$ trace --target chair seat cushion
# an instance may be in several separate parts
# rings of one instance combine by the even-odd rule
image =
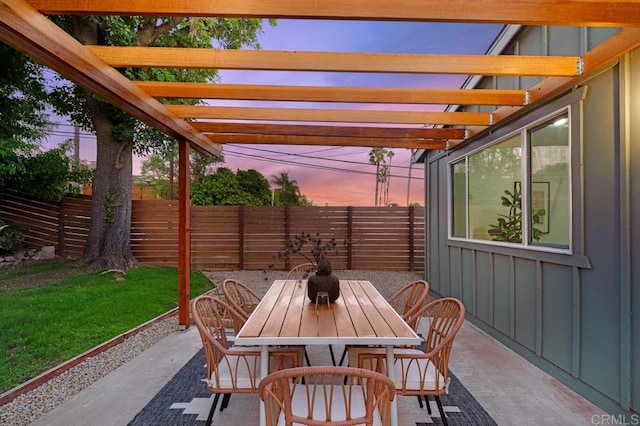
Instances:
[[[436,391],[436,371],[438,376],[437,385],[438,390],[444,389],[447,385],[442,374],[438,372],[433,364],[427,358],[395,358],[395,380],[396,388],[400,391],[405,390],[411,390]],[[375,360],[372,364],[369,360],[365,360],[362,366],[358,366],[358,359],[360,354],[369,354],[382,355],[386,354],[386,348],[356,347],[351,347],[349,350],[349,365],[369,369],[376,369]],[[394,348],[394,355],[424,355],[423,351],[417,349],[403,348]]]
[[[447,387],[444,377],[427,358],[399,358],[395,360],[395,379],[396,389],[400,391],[441,391]],[[419,354],[425,354],[418,350],[412,350]]]
[[[250,355],[238,356],[230,354],[221,359],[218,365],[217,371],[214,371],[209,379],[203,379],[209,387],[223,390],[230,389],[228,390],[242,389],[246,390],[251,389],[257,389],[257,384],[259,380],[260,362],[260,353],[258,352],[254,355]]]
[[[292,411],[294,415],[306,418],[308,413],[307,393],[304,385],[297,385],[292,396]],[[342,390],[340,386],[335,386],[333,390],[331,410],[331,421],[338,422],[346,419],[346,414],[345,403]],[[354,385],[351,389],[351,418],[356,418],[364,416],[366,412],[365,400],[363,391],[359,385]],[[326,420],[325,398],[321,388],[317,388],[315,396],[315,400],[313,403],[313,418],[317,420]],[[378,426],[382,425],[379,412],[376,408],[374,415],[373,425]],[[282,411],[277,422],[278,426],[285,426],[285,415]],[[309,398],[311,398],[312,392],[310,389]]]
[[[260,348],[256,347],[231,346],[228,350],[228,354],[219,362],[217,372],[214,372],[209,379],[203,379],[209,387],[220,389],[257,389],[257,385],[260,375]],[[304,347],[275,347],[269,349],[269,353],[277,353],[281,352],[288,353],[295,352],[298,356],[298,363],[301,360],[304,352]],[[270,357],[269,370],[273,371],[276,365],[276,361],[274,357]],[[284,367],[291,367],[292,360],[286,361]],[[233,354],[241,352],[245,354],[240,356]]]
[[[376,368],[375,361],[373,365],[371,365],[368,359],[363,366],[359,366],[359,355],[365,353],[367,354],[384,355],[386,354],[386,348],[382,347],[354,346],[348,348],[348,358],[349,366],[370,369],[375,371]],[[413,351],[413,349],[405,348],[394,348],[394,354],[405,353],[410,353],[407,351]]]
[[[305,348],[304,346],[276,346],[268,348],[270,355],[276,356],[283,354],[285,355],[284,363],[281,368],[287,368],[301,366],[303,360]],[[258,356],[260,356],[260,346],[233,346],[228,349],[231,353],[239,351],[244,352],[251,351],[255,351]],[[270,361],[270,371],[274,371],[275,364],[273,358]],[[291,358],[294,353],[297,358],[295,361]]]

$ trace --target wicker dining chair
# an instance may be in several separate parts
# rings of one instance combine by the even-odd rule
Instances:
[[[317,366],[286,369],[275,372],[262,379],[259,385],[259,393],[265,404],[266,422],[267,426],[302,424],[318,426],[323,425],[341,426],[356,425],[375,425],[388,426],[391,421],[391,402],[395,396],[395,387],[393,382],[383,374],[371,370],[348,367]]]
[[[220,410],[225,409],[232,393],[257,393],[260,374],[260,363],[261,351],[256,348],[231,347],[227,340],[225,318],[239,315],[232,306],[217,298],[201,294],[192,301],[192,315],[202,341],[206,360],[206,376],[203,380],[206,384],[207,389],[215,395],[206,424],[211,424],[220,395],[224,395]],[[270,362],[271,368],[279,368],[289,365],[295,367],[300,365],[300,352],[294,349],[286,348],[278,348],[270,351]]]
[[[388,299],[389,304],[406,320],[416,311],[421,308],[429,293],[429,284],[423,280],[417,280],[402,287]]]
[[[235,334],[237,334],[240,328],[249,317],[261,299],[256,293],[245,284],[239,281],[231,279],[227,279],[223,282],[222,287],[223,293],[230,305],[236,309],[245,319],[240,324],[236,321],[233,322]],[[308,354],[304,346],[294,346],[293,348],[299,349],[303,351],[304,357],[308,365],[311,365]]]
[[[248,318],[255,308],[261,299],[252,289],[245,284],[237,280],[229,279],[223,280],[222,289],[223,293],[227,301],[232,307],[246,318]]]
[[[289,280],[301,280],[306,279],[316,270],[316,266],[312,263],[308,262],[310,263],[305,263],[297,265],[290,269],[287,274],[286,279]]]
[[[428,317],[430,323],[426,338],[424,350],[407,348],[401,348],[394,351],[395,384],[397,394],[423,396],[429,409],[427,397],[432,395],[435,399],[444,425],[448,424],[439,396],[448,393],[450,381],[448,365],[451,351],[455,337],[464,322],[465,314],[465,308],[460,300],[453,298],[441,298],[427,304],[413,314],[422,317]],[[381,370],[380,365],[384,365],[385,357],[385,348],[371,348],[370,352],[362,352],[358,354],[358,367]]]
[[[421,317],[413,316],[413,314],[422,307],[428,295],[430,287],[426,281],[422,280],[417,280],[402,287],[388,299],[389,304],[397,311],[413,330],[417,332],[418,325]],[[358,353],[367,347],[360,346],[345,346],[338,365],[342,365],[348,353],[349,366],[357,366],[352,361],[357,360]]]

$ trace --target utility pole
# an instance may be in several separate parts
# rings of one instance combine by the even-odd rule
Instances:
[[[412,173],[412,166],[413,162],[412,159],[415,152],[415,149],[410,149],[411,152],[409,160],[409,168],[408,173],[407,190],[406,201],[406,205],[409,206],[410,200],[410,189]]]
[[[169,161],[169,179],[168,198],[171,200],[175,199],[174,198],[174,159],[173,154],[172,154]]]
[[[79,136],[79,127],[77,123],[74,123],[74,136],[73,140],[74,144],[74,160],[76,164],[80,164],[80,158],[79,149],[80,151],[79,141],[80,137]]]
[[[386,181],[385,184],[386,185],[385,190],[385,201],[384,206],[388,206],[389,204],[389,190],[390,186],[391,168],[391,160],[393,156],[393,152],[391,150],[388,154],[389,162],[387,169],[387,172],[385,176]]]

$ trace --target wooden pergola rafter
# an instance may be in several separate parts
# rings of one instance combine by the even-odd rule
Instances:
[[[217,153],[220,148],[210,142],[221,138],[201,135],[194,120],[233,120],[246,123],[261,121],[381,125],[396,129],[409,126],[432,127],[446,126],[467,129],[467,137],[495,124],[550,93],[574,84],[591,71],[586,57],[559,56],[382,54],[372,53],[315,52],[91,46],[81,48],[59,29],[33,24],[45,14],[87,15],[91,14],[192,17],[256,17],[512,24],[531,25],[562,25],[639,27],[640,23],[640,6],[635,1],[581,0],[568,3],[549,0],[527,0],[495,7],[494,0],[440,2],[436,0],[356,1],[330,1],[296,5],[280,0],[242,0],[231,3],[182,0],[173,1],[119,0],[84,1],[70,0],[2,0],[1,4],[8,12],[6,21],[20,25],[11,30],[8,43],[29,52],[43,62],[141,119],[178,139],[191,141],[194,147],[204,152]],[[493,76],[537,76],[545,79],[531,91],[516,90],[407,88],[282,86],[181,83],[127,82],[113,69],[118,67],[163,67],[339,72],[450,74]],[[151,100],[160,98],[192,98],[219,100],[285,101],[352,104],[349,109],[254,107],[166,106]],[[471,105],[496,107],[495,113],[477,112],[416,111],[412,105]],[[618,44],[602,50],[594,64],[616,59],[624,51]],[[56,62],[63,56],[56,46],[69,46],[70,56],[90,60],[70,66]],[[302,138],[280,138],[284,144],[307,141],[309,135],[298,133]],[[399,146],[406,140],[406,148],[415,147],[416,141],[409,138],[397,138]],[[353,104],[377,104],[377,109],[364,111]],[[315,134],[315,142],[332,144],[336,141]],[[355,138],[350,145],[371,142],[368,138]],[[265,138],[245,138],[245,143],[261,143]],[[235,132],[232,139],[239,144],[242,133]],[[444,140],[461,141],[456,137],[449,139],[434,139],[438,144]],[[399,111],[397,104],[412,106]],[[20,37],[32,39],[25,43]],[[634,32],[634,27],[622,32]]]
[[[640,45],[640,3],[636,1],[592,0],[557,1],[549,0],[523,0],[496,4],[495,0],[329,0],[309,2],[293,2],[289,0],[235,0],[231,2],[199,0],[0,0],[0,41],[20,50],[71,80],[180,142],[180,191],[188,194],[188,151],[191,146],[206,154],[220,154],[223,143],[264,143],[402,147],[406,148],[443,149],[462,143],[468,138],[561,91],[580,84],[586,78]],[[308,52],[84,46],[46,18],[47,14],[74,15],[123,15],[193,17],[233,17],[361,20],[573,26],[623,27],[619,33],[596,46],[581,57],[500,55],[415,55],[326,52]],[[459,74],[473,76],[535,76],[541,78],[541,82],[528,90],[450,89],[415,87],[407,88],[287,86],[133,82],[117,71],[116,67],[162,67],[341,72],[428,74]],[[181,197],[179,213],[179,274],[180,286],[179,323],[188,327],[189,245],[188,197]],[[179,98],[274,102],[273,108],[163,105],[162,99]],[[319,108],[287,108],[274,105],[288,101],[321,103]],[[478,112],[444,111],[447,105],[478,106]],[[326,104],[347,103],[351,107],[332,109]],[[360,109],[356,104],[376,104],[373,110]]]
[[[189,83],[185,82],[166,82],[134,81],[136,85],[152,97],[165,98],[273,101],[315,102],[342,103],[398,104],[475,105],[528,105],[528,91],[503,89],[458,89],[420,88],[379,88],[357,87],[307,86],[273,85]]]
[[[517,2],[501,2],[497,8],[495,0],[451,0],[444,2],[437,0],[371,0],[364,2],[357,0],[327,0],[316,2],[293,3],[289,0],[236,0],[232,2],[180,0],[156,0],[152,2],[145,0],[82,0],[27,0],[37,9],[46,14],[114,15],[226,17],[265,18],[377,20],[392,21],[488,23],[497,24],[594,26],[622,27],[639,25],[637,2],[632,0],[623,1],[607,0],[575,0],[570,2],[549,0],[521,0]]]

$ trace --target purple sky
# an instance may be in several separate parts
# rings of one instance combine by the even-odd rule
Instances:
[[[347,21],[280,20],[275,28],[267,25],[258,40],[264,50],[333,51],[344,52],[455,54],[484,54],[501,29],[495,25],[375,22]],[[268,178],[283,171],[288,171],[290,178],[296,180],[303,194],[316,205],[374,205],[375,167],[369,163],[369,148],[353,148],[306,146],[225,145],[225,166],[234,169],[256,169]],[[355,73],[248,71],[221,70],[219,83],[250,84],[395,87],[441,88],[459,88],[467,76],[374,74]],[[410,153],[408,149],[393,149],[394,155],[391,161],[390,202],[406,205]],[[413,165],[410,201],[424,204],[423,166]],[[95,138],[82,134],[81,139],[81,159],[95,160]],[[307,108],[348,108],[354,105],[285,102],[280,106]],[[72,138],[72,126],[62,125],[48,144],[55,145],[58,140]],[[273,106],[270,102],[222,101],[211,103],[230,106]],[[419,106],[422,110],[443,110],[444,106]],[[140,158],[134,160],[134,173],[139,173]],[[359,108],[380,109],[375,105],[364,105]],[[413,108],[406,105],[397,108],[407,110]]]

